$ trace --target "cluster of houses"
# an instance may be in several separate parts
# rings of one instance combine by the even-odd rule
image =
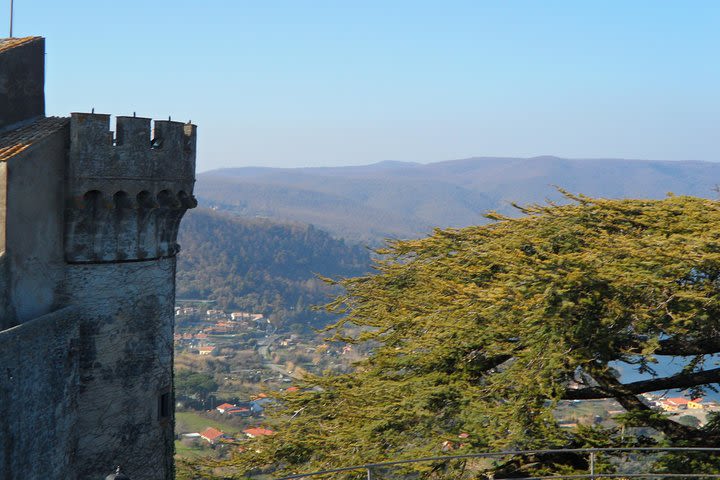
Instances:
[[[209,334],[202,330],[196,333],[187,332],[183,333],[174,333],[174,342],[176,346],[180,346],[190,350],[194,350],[200,355],[211,355],[216,349],[216,345],[208,340]]]
[[[705,407],[702,403],[704,399],[700,398],[689,399],[680,397],[675,397],[664,399],[659,401],[659,406],[665,411],[669,411],[671,412],[683,410],[701,410]]]
[[[249,402],[243,402],[236,404],[224,403],[216,407],[216,410],[222,414],[230,416],[248,417],[253,416],[262,416],[263,408],[260,402],[254,401]]]
[[[276,401],[264,394],[260,394],[257,398],[248,402],[240,402],[235,404],[225,403],[219,405],[214,409],[221,414],[229,416],[250,417],[262,417],[265,405]],[[211,445],[238,442],[242,440],[213,427],[209,427],[200,432],[183,434],[182,436],[186,438],[198,438],[207,442]],[[242,432],[246,438],[253,438],[274,435],[274,431],[260,426],[245,428]],[[296,390],[287,389],[293,391],[297,390],[297,387],[290,387]]]
[[[197,433],[184,434],[183,436],[187,438],[199,438],[207,442],[211,445],[221,444],[219,443],[237,442],[241,440],[223,432],[215,427],[209,427],[201,432]],[[242,430],[242,433],[248,438],[254,438],[274,435],[275,432],[269,429],[262,427],[253,427]]]
[[[254,323],[268,323],[263,314],[238,311],[227,313],[225,311],[216,309],[209,309],[205,310],[198,307],[186,306],[175,306],[175,315],[179,317],[186,316],[196,316],[204,317],[208,320],[215,321],[229,320],[246,325],[250,325]]]
[[[651,394],[644,394],[643,397],[648,404],[661,410],[667,412],[694,411],[715,411],[720,410],[720,405],[716,402],[712,401],[708,401],[702,398],[695,398],[689,399],[685,397],[673,397],[667,398]]]
[[[195,332],[175,333],[174,340],[176,346],[183,347],[193,351],[202,356],[214,354],[216,346],[207,339],[211,335],[230,335],[256,328],[268,322],[263,314],[238,311],[229,313],[215,309],[204,310],[197,307],[175,306],[175,317],[189,316],[202,317],[202,323]]]

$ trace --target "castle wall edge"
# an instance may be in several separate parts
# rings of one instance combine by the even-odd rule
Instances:
[[[44,39],[37,37],[0,40],[0,280],[0,439],[0,478],[10,480],[32,478],[101,479],[118,463],[136,480],[171,480],[174,476],[173,342],[177,231],[184,212],[194,206],[196,127],[190,124],[125,116],[117,117],[115,135],[110,129],[110,114],[72,113],[69,119],[44,117]]]

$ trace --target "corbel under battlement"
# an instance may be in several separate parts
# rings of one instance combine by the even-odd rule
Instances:
[[[116,134],[109,130],[110,115],[90,113],[72,113],[70,124],[70,151],[68,157],[67,193],[64,237],[66,261],[73,263],[137,261],[172,256],[179,250],[176,241],[180,221],[186,210],[198,205],[193,195],[195,163],[196,126],[189,123],[166,121],[155,121],[151,132],[152,119],[123,116],[117,117]]]

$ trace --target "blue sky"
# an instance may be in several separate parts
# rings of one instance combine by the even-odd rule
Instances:
[[[511,0],[485,1],[359,1],[125,0],[121,3],[101,0],[15,0],[15,36],[40,35],[47,37],[47,111],[55,116],[95,108],[96,112],[191,120],[199,126],[199,171],[224,166],[306,166],[363,164],[386,160],[429,162],[474,156],[521,156],[554,155],[575,158],[619,157],[623,158],[720,160],[720,1],[596,1]],[[0,0],[0,26],[8,23],[9,0]]]

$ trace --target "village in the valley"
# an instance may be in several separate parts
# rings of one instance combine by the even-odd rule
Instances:
[[[211,303],[198,302],[178,302],[175,311],[176,328],[174,338],[176,375],[176,450],[179,456],[224,455],[229,451],[228,447],[252,438],[274,434],[273,422],[266,417],[266,409],[276,403],[274,392],[292,393],[300,388],[294,384],[307,372],[315,373],[329,369],[336,371],[346,371],[361,355],[353,345],[325,342],[322,335],[311,329],[300,331],[286,331],[278,328],[267,316],[259,313],[213,309]]]
[[[655,410],[671,417],[678,422],[691,426],[701,426],[707,424],[709,413],[720,411],[720,404],[711,397],[699,398],[692,398],[682,395],[689,392],[680,392],[675,390],[656,393],[647,393],[640,395],[641,401]],[[561,427],[571,429],[576,427],[580,424],[599,424],[608,427],[617,424],[615,418],[626,413],[616,400],[602,399],[604,400],[583,400],[561,401],[556,411],[556,416]],[[647,433],[652,436],[652,431]]]
[[[644,398],[648,405],[666,413],[679,419],[685,416],[694,417],[698,421],[687,420],[695,425],[704,425],[708,420],[708,413],[720,411],[720,404],[716,401],[705,398],[691,398],[674,395],[674,396],[651,394],[643,394],[641,398]]]

